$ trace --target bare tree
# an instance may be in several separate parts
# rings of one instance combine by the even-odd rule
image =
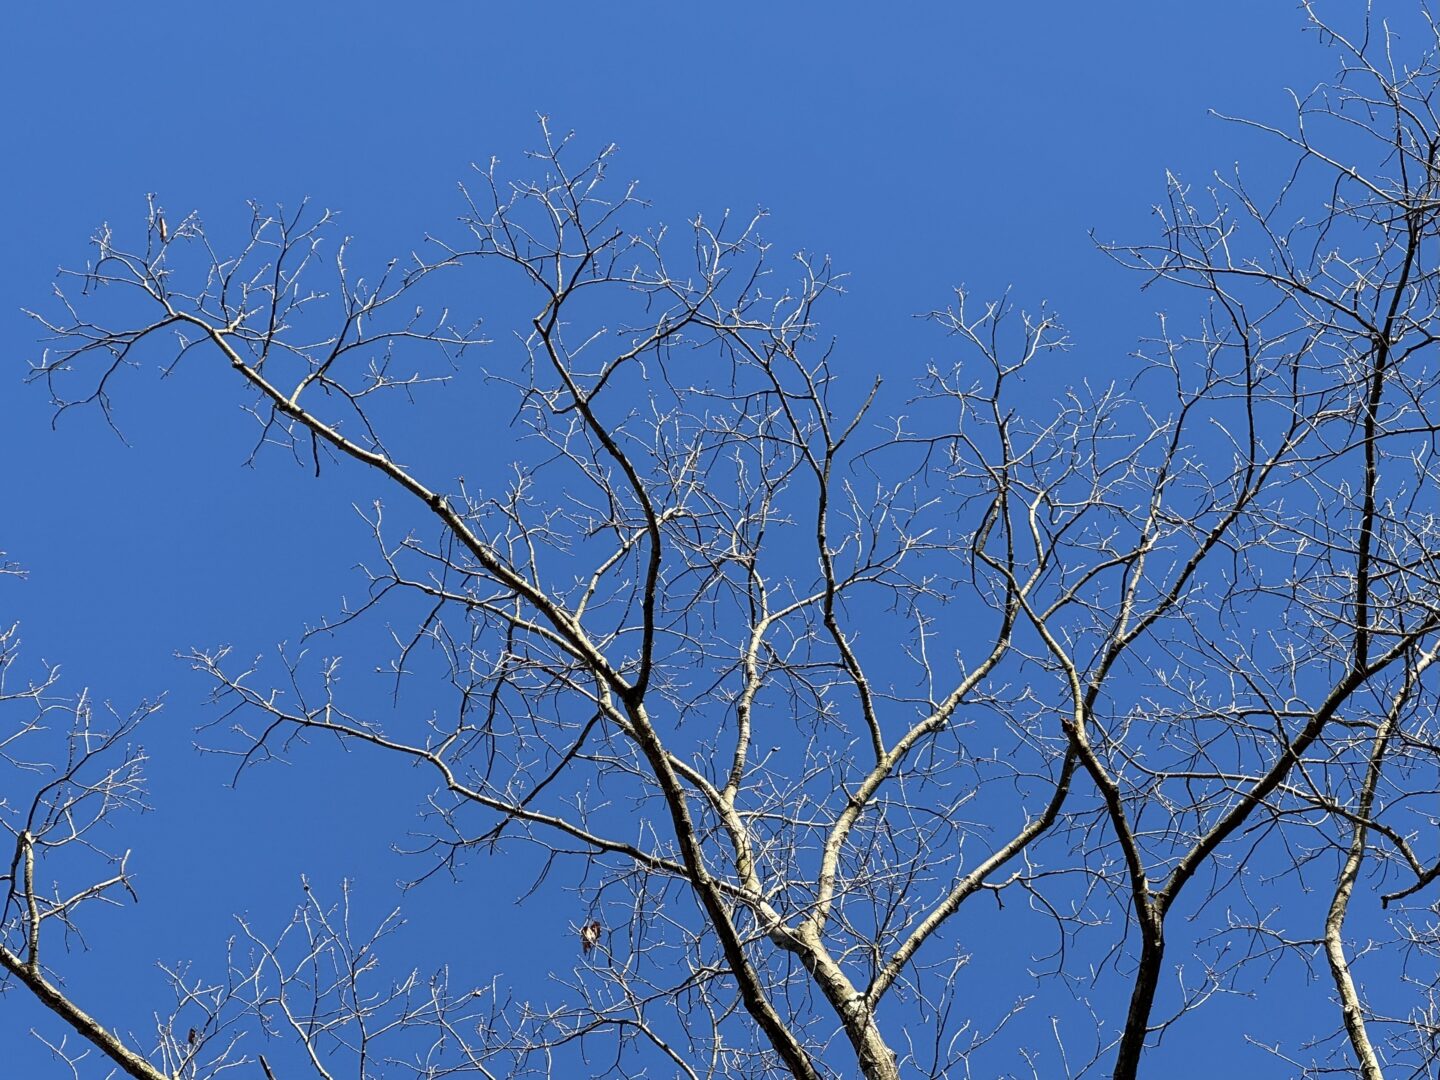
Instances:
[[[77,1033],[133,1076],[157,1076],[143,1058],[83,1009],[47,975],[50,954],[65,947],[64,938],[78,933],[76,913],[93,903],[114,903],[129,889],[127,854],[107,850],[100,835],[107,819],[118,811],[142,805],[144,753],[128,743],[137,725],[158,706],[147,702],[125,717],[96,709],[88,694],[63,699],[57,692],[58,670],[46,667],[37,678],[26,678],[20,671],[18,626],[0,632],[0,709],[17,718],[0,733],[0,766],[6,775],[0,806],[0,821],[10,840],[12,854],[1,882],[5,886],[0,963],[6,975],[24,986]],[[0,575],[19,574],[18,568],[5,563]]]
[[[1437,807],[1436,656],[1440,649],[1435,255],[1440,254],[1440,34],[1403,64],[1384,25],[1348,37],[1308,14],[1341,60],[1339,79],[1298,100],[1294,126],[1263,129],[1295,150],[1295,172],[1263,199],[1233,175],[1202,192],[1171,182],[1154,243],[1101,246],[1153,282],[1184,286],[1124,384],[1057,390],[1054,353],[1070,344],[1055,315],[959,294],[933,318],[957,346],[904,403],[838,364],[818,319],[841,283],[827,261],[803,255],[777,270],[755,219],[694,220],[676,235],[610,176],[612,149],[587,159],[547,129],[528,176],[479,168],[455,235],[437,235],[372,278],[356,276],[327,213],[254,209],[246,243],[225,255],[194,215],[167,223],[153,201],[143,246],[98,233],[93,260],[43,323],[54,340],[35,370],[60,408],[109,407],[112,381],[168,341],[168,371],[223,363],[253,406],[261,449],[367,476],[374,489],[366,596],[306,631],[303,647],[248,663],[224,648],[190,652],[220,705],[210,744],[251,768],[321,735],[429,770],[437,781],[415,879],[524,846],[585,867],[576,932],[581,959],[560,1005],[450,987],[449,974],[383,976],[376,964],[390,922],[371,935],[310,892],[279,936],[244,924],[221,982],[171,971],[178,1002],[148,1058],[91,1020],[46,978],[40,931],[125,887],[124,866],[42,894],[32,867],[138,791],[138,759],[119,751],[132,719],[98,736],[77,704],[68,766],[12,815],[4,968],[133,1077],[209,1077],[242,1065],[276,1075],[243,1034],[289,1038],[315,1075],[675,1075],[693,1077],[968,1075],[982,1051],[1018,1033],[1006,1069],[1136,1077],[1146,1048],[1212,996],[1245,991],[1255,965],[1300,977],[1323,957],[1340,1013],[1298,1048],[1270,1047],[1301,1073],[1434,1076],[1440,1035]],[[965,965],[966,926],[1034,927],[1050,923],[1030,991],[997,1003]],[[482,426],[513,413],[515,459],[460,477],[463,436],[415,415],[441,406]],[[1092,1040],[1055,1029],[1059,1057],[1040,1059],[1029,1004],[1076,995],[1095,1018]],[[1306,926],[1261,905],[1260,884],[1306,892],[1319,874],[1330,901]],[[341,654],[374,655],[388,635],[387,708],[364,679],[341,682]],[[56,708],[44,683],[19,692],[37,718]],[[1364,903],[1364,943],[1346,933]]]

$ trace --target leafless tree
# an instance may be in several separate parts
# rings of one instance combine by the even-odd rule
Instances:
[[[0,633],[0,706],[10,720],[0,736],[0,765],[6,776],[0,799],[0,822],[9,838],[11,854],[4,877],[3,935],[0,939],[0,968],[57,1014],[69,1027],[127,1070],[147,1069],[144,1059],[85,1012],[47,974],[50,953],[65,949],[65,937],[80,933],[74,919],[76,911],[92,903],[115,903],[130,887],[127,871],[128,852],[117,853],[102,847],[101,826],[117,811],[143,802],[143,752],[128,742],[138,724],[158,706],[144,703],[127,717],[97,709],[86,693],[66,700],[56,693],[60,673],[50,666],[33,679],[21,674],[18,629],[14,624]],[[5,563],[0,574],[19,574],[19,569]]]
[[[1136,1077],[1146,1048],[1213,996],[1244,991],[1256,965],[1300,978],[1322,959],[1340,1012],[1300,1048],[1265,1044],[1302,1074],[1434,1076],[1440,1044],[1436,678],[1440,636],[1437,278],[1440,252],[1440,29],[1403,63],[1387,26],[1334,30],[1305,8],[1342,65],[1338,79],[1297,100],[1292,127],[1256,125],[1294,150],[1295,171],[1261,198],[1234,174],[1201,191],[1171,181],[1154,243],[1101,245],[1174,298],[1129,379],[1097,388],[1055,375],[1067,337],[1055,315],[959,294],[933,318],[955,345],[904,403],[839,363],[819,319],[841,282],[827,261],[802,254],[778,268],[755,219],[725,217],[667,231],[611,172],[611,149],[588,159],[546,128],[528,173],[478,168],[455,235],[437,235],[372,278],[355,275],[329,214],[254,208],[246,241],[227,255],[193,215],[165,222],[153,201],[142,246],[99,232],[91,265],[68,276],[36,374],[61,409],[110,406],[112,383],[168,341],[167,372],[224,364],[259,420],[256,453],[279,447],[318,472],[343,467],[373,485],[367,591],[269,660],[244,661],[225,648],[192,651],[220,706],[209,742],[248,769],[321,736],[429,770],[437,781],[415,878],[526,846],[586,868],[575,922],[579,965],[554,1005],[376,968],[389,922],[371,935],[308,890],[283,934],[243,926],[220,982],[172,970],[178,1002],[148,1057],[89,1018],[48,979],[42,932],[125,888],[124,864],[86,844],[86,824],[139,797],[139,756],[121,749],[135,717],[96,731],[85,702],[70,703],[69,763],[5,809],[13,843],[3,966],[129,1076],[277,1075],[243,1035],[257,1030],[301,1045],[314,1075],[672,1075],[696,1077],[969,1075],[979,1052],[1024,1031],[1006,1069]],[[1029,992],[997,1003],[967,959],[967,926],[1036,928],[1051,925]],[[1041,1064],[1028,1007],[1061,995],[1094,1012],[1093,1038],[1054,1031],[1059,1055]],[[426,417],[439,408],[482,429],[513,416],[513,461],[475,460],[468,434]],[[74,849],[109,868],[43,892],[33,866]],[[388,707],[363,676],[341,681],[341,654],[373,659],[386,636]],[[59,708],[47,680],[11,694],[31,709],[6,754]],[[1261,885],[1306,893],[1321,878],[1329,905],[1270,910]],[[1364,940],[1346,932],[1364,904]]]

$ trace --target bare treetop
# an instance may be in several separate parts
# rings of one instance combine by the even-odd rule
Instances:
[[[545,1000],[451,987],[452,973],[377,975],[387,921],[371,936],[310,891],[278,941],[247,920],[226,981],[172,972],[180,1002],[148,1061],[55,992],[43,930],[125,885],[125,867],[48,901],[31,870],[47,839],[131,799],[139,758],[114,763],[133,720],[72,736],[73,762],[112,761],[96,780],[45,786],[27,813],[4,805],[16,845],[0,963],[131,1076],[198,1077],[269,1064],[248,1030],[300,1046],[295,1075],[899,1076],[1138,1074],[1143,1055],[1171,1025],[1282,961],[1289,977],[1323,954],[1339,1008],[1305,1047],[1272,1048],[1301,1074],[1432,1075],[1437,1027],[1434,685],[1440,627],[1435,444],[1435,54],[1402,66],[1382,32],[1358,42],[1324,27],[1344,67],[1337,82],[1299,101],[1295,127],[1268,130],[1296,150],[1295,174],[1255,197],[1237,175],[1201,192],[1172,179],[1154,242],[1103,248],[1153,281],[1185,285],[1123,383],[1090,386],[1055,313],[956,293],[929,369],[859,376],[821,324],[841,279],[822,257],[780,257],[762,241],[762,218],[731,215],[667,230],[612,172],[613,147],[590,157],[542,124],[540,149],[515,173],[493,162],[462,188],[460,221],[369,276],[355,270],[331,214],[255,208],[237,253],[153,202],[142,243],[99,232],[91,265],[65,277],[36,374],[60,409],[110,406],[114,382],[161,349],[166,372],[224,364],[258,421],[257,454],[279,448],[314,470],[346,469],[369,485],[367,590],[267,661],[202,647],[188,656],[216,690],[209,744],[252,768],[320,736],[427,769],[436,781],[413,879],[526,847],[575,872],[576,967]],[[970,959],[1006,933],[1031,935],[1029,971],[998,995]],[[1356,979],[1346,913],[1363,901],[1377,986]],[[1259,894],[1275,881],[1288,897],[1321,885],[1328,899],[1280,917]],[[39,718],[51,707],[48,684],[20,692]],[[488,449],[503,423],[513,435],[502,459]]]

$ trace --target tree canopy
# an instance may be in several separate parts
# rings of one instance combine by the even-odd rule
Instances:
[[[1242,998],[1276,1011],[1241,1035],[1273,1075],[1434,1075],[1440,1008],[1435,698],[1440,619],[1435,438],[1440,32],[1325,21],[1304,5],[1336,76],[1296,99],[1287,123],[1235,120],[1284,155],[1286,167],[1167,182],[1149,236],[1096,244],[1163,308],[1120,373],[1099,379],[1050,305],[959,289],[928,315],[932,358],[855,358],[829,326],[847,280],[826,256],[776,251],[763,213],[718,212],[667,224],[626,177],[623,158],[541,120],[534,152],[474,168],[454,209],[400,256],[379,259],[319,206],[253,203],[238,225],[150,201],[141,226],[104,226],[35,317],[46,341],[29,377],[49,394],[57,424],[188,425],[200,441],[177,450],[228,468],[237,444],[203,431],[211,401],[241,404],[252,427],[242,453],[262,484],[284,460],[356,506],[301,534],[283,502],[254,515],[252,544],[331,562],[367,550],[327,609],[296,615],[278,591],[242,599],[294,620],[272,640],[176,644],[211,698],[194,734],[202,766],[246,786],[298,774],[280,843],[321,850],[350,830],[377,830],[406,855],[395,912],[377,880],[276,882],[274,907],[240,913],[224,957],[159,958],[169,990],[145,1032],[108,1018],[65,978],[75,942],[121,935],[142,860],[186,857],[130,846],[127,812],[147,805],[144,743],[181,738],[156,700],[107,708],[3,637],[3,821],[12,841],[0,946],[6,1000],[28,995],[52,1016],[42,1035],[60,1069],[141,1077],[784,1076],[1138,1075],[1165,1039],[1194,1037]],[[487,966],[492,928],[538,918],[528,968]],[[175,545],[204,549],[223,486],[190,494],[194,525]],[[436,920],[429,967],[407,962],[405,916]],[[208,566],[188,602],[226,588],[226,566]],[[420,817],[376,823],[399,794]]]

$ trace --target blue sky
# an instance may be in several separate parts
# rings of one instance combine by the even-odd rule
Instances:
[[[1331,70],[1292,4],[1154,2],[870,5],[854,4],[601,5],[377,4],[126,5],[85,2],[11,6],[0,38],[6,231],[0,331],[7,372],[0,400],[0,456],[7,462],[0,547],[31,571],[27,581],[0,580],[4,619],[22,621],[28,657],[62,663],[67,680],[121,706],[166,691],[167,711],[145,738],[154,758],[153,813],[123,825],[139,871],[141,903],[98,920],[73,971],[97,1013],[107,1003],[141,1029],[152,1008],[139,993],[156,958],[215,962],[236,910],[278,922],[296,897],[301,872],[330,887],[346,875],[383,888],[404,872],[388,848],[412,822],[426,787],[418,776],[385,774],[318,748],[296,767],[248,778],[231,792],[227,763],[190,752],[205,687],[172,654],[189,646],[232,642],[245,654],[268,650],[356,588],[357,537],[351,505],[366,494],[346,481],[320,482],[276,459],[245,469],[251,424],[234,403],[181,380],[136,379],[119,397],[123,445],[91,414],[68,417],[54,432],[43,388],[21,384],[37,335],[18,309],[44,304],[56,266],[83,261],[87,236],[101,222],[138,232],[151,190],[175,216],[194,208],[214,224],[242,222],[245,198],[336,207],[366,255],[401,253],[459,212],[454,187],[472,161],[517,161],[535,138],[537,112],[587,146],[619,143],[619,172],[635,177],[663,220],[765,206],[776,247],[826,252],[849,275],[849,297],[833,314],[844,370],[861,375],[921,363],[945,343],[911,317],[944,305],[958,283],[986,296],[1013,284],[1020,300],[1048,299],[1072,333],[1075,378],[1115,378],[1160,303],[1095,251],[1091,238],[1145,236],[1168,169],[1197,182],[1240,159],[1258,176],[1277,159],[1255,135],[1207,116],[1207,109],[1277,120],[1290,112],[1285,87],[1307,88]],[[569,913],[501,908],[492,927],[414,936],[416,963],[454,956],[484,971],[570,955]],[[36,1019],[19,1001],[0,1001],[0,1043],[25,1063],[15,1075],[59,1076],[30,1041],[14,1037]],[[453,918],[453,896],[425,889],[406,899],[413,923]],[[471,875],[499,894],[524,889],[489,866]],[[1176,1057],[1168,1075],[1209,1075]]]

